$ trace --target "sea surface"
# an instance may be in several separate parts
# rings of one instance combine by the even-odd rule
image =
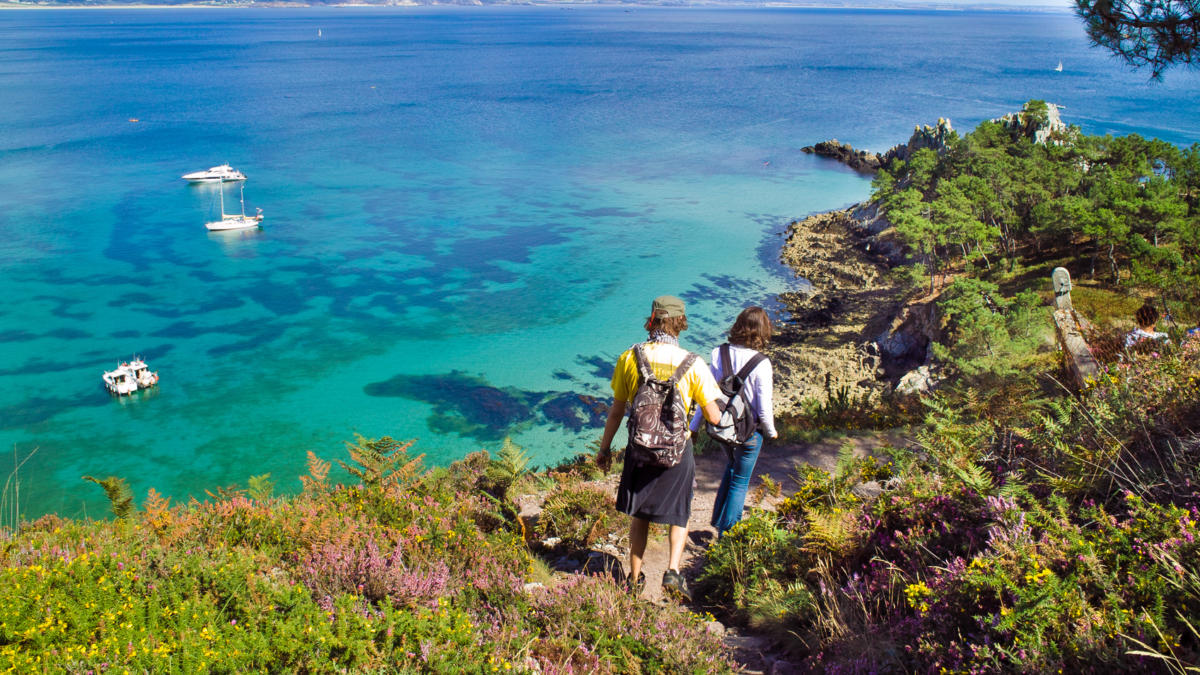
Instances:
[[[1138,133],[1185,145],[1200,140],[1200,75],[1175,70],[1158,84],[1088,47],[1079,22],[1066,14],[767,9],[509,8],[456,9],[209,9],[0,11],[0,483],[19,462],[21,512],[105,516],[107,501],[82,475],[125,477],[140,500],[151,486],[178,502],[268,472],[280,492],[296,491],[308,451],[336,460],[356,434],[411,439],[432,466],[512,439],[543,466],[584,451],[600,434],[611,363],[638,338],[652,297],[669,292],[687,299],[691,323],[682,344],[707,354],[740,309],[802,283],[777,262],[788,221],[866,198],[870,181],[798,148],[830,137],[878,151],[907,139],[914,126],[947,117],[963,131],[1037,97],[1065,105],[1064,117],[1090,133]],[[218,216],[218,186],[188,186],[179,175],[226,162],[247,173],[245,207],[266,213],[259,231],[208,234],[203,223]],[[162,376],[157,390],[117,400],[103,391],[100,374],[136,354]],[[225,185],[225,209],[239,209],[239,184]]]

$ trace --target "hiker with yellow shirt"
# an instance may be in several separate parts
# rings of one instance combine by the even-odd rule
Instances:
[[[664,592],[690,601],[687,584],[679,569],[687,537],[694,486],[695,467],[690,430],[691,410],[698,405],[709,422],[719,423],[720,413],[716,403],[721,392],[704,360],[678,346],[678,335],[688,327],[684,302],[675,296],[660,296],[653,301],[650,317],[645,322],[648,340],[634,345],[619,356],[611,382],[615,398],[608,415],[596,462],[605,470],[611,465],[611,442],[628,410],[629,440],[616,499],[616,509],[631,516],[629,569],[626,583],[632,591],[640,594],[646,579],[641,571],[650,522],[669,525],[669,562],[663,578]]]

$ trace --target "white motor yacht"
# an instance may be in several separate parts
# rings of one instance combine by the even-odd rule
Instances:
[[[244,197],[244,187],[243,185],[241,199],[241,214],[225,214],[223,204],[223,189],[220,190],[221,220],[206,223],[205,227],[211,231],[235,230],[255,228],[259,227],[263,217],[262,208],[257,208],[254,216],[247,216],[245,212]]]
[[[206,183],[223,182],[242,181],[246,180],[246,176],[241,172],[233,168],[227,164],[212,167],[206,170],[189,173],[182,176],[183,179],[193,183]]]

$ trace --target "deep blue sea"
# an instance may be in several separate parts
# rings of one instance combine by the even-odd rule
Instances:
[[[706,353],[740,309],[799,283],[776,260],[788,220],[862,200],[870,182],[798,148],[830,137],[878,151],[907,139],[914,126],[947,117],[962,131],[1038,97],[1065,105],[1065,118],[1090,133],[1138,133],[1185,145],[1200,140],[1200,75],[1177,70],[1156,84],[1087,46],[1080,24],[1070,15],[954,12],[511,7],[459,9],[220,9],[0,11],[0,480],[21,460],[21,511],[103,516],[107,501],[82,475],[124,476],[140,499],[151,486],[179,501],[268,472],[281,492],[296,491],[307,451],[337,459],[354,434],[412,439],[429,464],[443,464],[511,437],[543,465],[585,450],[602,418],[579,395],[605,397],[612,360],[636,339],[653,296],[671,292],[687,299],[692,323],[683,346]],[[203,228],[218,213],[217,186],[188,186],[179,175],[226,162],[247,173],[245,205],[266,212],[261,231],[215,234]],[[102,389],[100,373],[138,353],[162,376],[159,389],[118,401]],[[238,187],[228,184],[225,207],[237,208]]]

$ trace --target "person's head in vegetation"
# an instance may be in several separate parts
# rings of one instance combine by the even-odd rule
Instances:
[[[677,297],[669,295],[656,297],[652,303],[651,312],[645,323],[644,327],[651,339],[661,333],[676,338],[688,328],[688,323],[684,301]]]
[[[743,310],[736,319],[729,333],[729,342],[734,345],[742,346],[759,351],[765,348],[771,338],[772,330],[772,325],[769,317],[763,308],[756,306],[752,306]]]
[[[1148,332],[1152,332],[1158,322],[1160,314],[1157,309],[1151,304],[1147,302],[1138,309],[1135,314],[1135,320],[1138,327]]]

